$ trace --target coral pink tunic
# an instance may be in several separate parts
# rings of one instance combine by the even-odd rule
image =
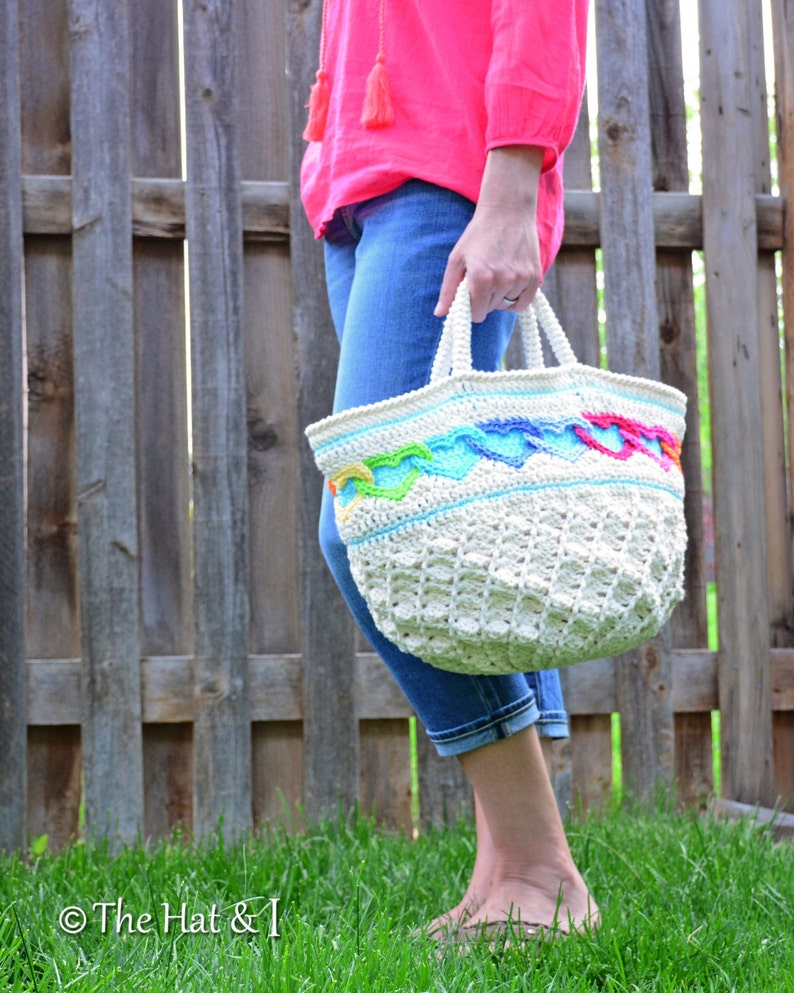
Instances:
[[[563,235],[562,155],[574,132],[584,85],[588,0],[384,0],[326,0],[324,60],[331,95],[323,140],[309,143],[301,169],[302,200],[316,236],[321,237],[336,208],[389,192],[408,179],[421,179],[452,190],[477,202],[488,149],[521,143],[546,149],[539,192],[537,223],[544,269],[551,265]],[[366,82],[382,44],[394,113],[394,124],[376,129],[365,128],[360,122]]]

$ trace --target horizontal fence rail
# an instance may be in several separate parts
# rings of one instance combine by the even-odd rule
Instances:
[[[185,183],[179,180],[132,178],[132,230],[137,237],[180,239],[185,237]],[[71,181],[69,177],[22,176],[23,225],[26,234],[72,234]],[[250,241],[287,241],[290,230],[289,188],[287,183],[247,181],[240,184],[243,234]],[[651,197],[656,248],[701,250],[703,246],[702,195],[682,192],[654,192]],[[568,189],[565,194],[565,248],[595,248],[600,246],[600,193],[588,190]],[[784,201],[780,196],[758,193],[755,197],[759,249],[771,251],[783,249]]]

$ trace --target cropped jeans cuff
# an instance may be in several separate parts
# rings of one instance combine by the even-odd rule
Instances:
[[[510,736],[537,722],[540,714],[533,694],[529,694],[521,699],[485,718],[442,732],[428,732],[428,736],[441,756],[458,755]]]

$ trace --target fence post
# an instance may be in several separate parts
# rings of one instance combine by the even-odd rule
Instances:
[[[601,239],[604,261],[608,364],[613,371],[656,379],[660,376],[658,325],[655,291],[655,265],[646,15],[645,6],[628,0],[596,0],[596,14],[599,102],[599,143],[601,178]],[[665,632],[638,648],[619,657],[616,684],[621,715],[623,769],[626,786],[639,796],[649,796],[658,782],[673,782],[673,727],[671,673],[668,639]]]
[[[72,91],[74,348],[76,397],[79,557],[82,659],[82,740],[84,761],[86,822],[89,831],[125,841],[131,841],[141,826],[143,805],[139,645],[138,640],[138,561],[135,486],[135,437],[129,93],[127,3],[97,4],[90,0],[71,0],[70,13]]]
[[[248,579],[247,443],[242,325],[243,236],[236,126],[234,4],[219,0],[184,5],[187,168],[186,222],[189,252],[193,434],[195,585],[194,734],[194,830],[201,838],[216,829],[222,816],[224,836],[233,839],[251,826],[251,738],[248,685]]]
[[[0,12],[0,497],[0,755],[5,756],[0,768],[0,851],[21,849],[25,843],[26,771],[27,753],[24,598],[25,594],[23,461],[22,310],[22,262],[21,157],[18,19],[17,0],[7,0]]]
[[[756,164],[755,123],[751,116],[753,86],[749,48],[750,9],[747,0],[700,0],[701,91],[703,143],[703,217],[714,465],[715,552],[720,640],[719,661],[719,692],[724,796],[744,802],[773,803],[770,639],[764,473],[758,315],[757,237],[754,178]]]
[[[359,739],[354,690],[354,647],[353,622],[320,552],[317,535],[322,484],[302,429],[331,412],[338,352],[325,291],[322,254],[307,223],[300,200],[299,169],[305,145],[301,136],[306,120],[305,105],[316,68],[322,8],[321,0],[288,5],[288,61],[291,163],[290,168],[291,211],[290,224],[294,322],[297,350],[301,490],[300,495],[303,583],[303,634],[304,780],[306,810],[310,819],[334,813],[339,802],[348,807],[359,794]]]

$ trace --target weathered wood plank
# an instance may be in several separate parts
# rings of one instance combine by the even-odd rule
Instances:
[[[22,256],[23,248],[21,193],[21,152],[18,11],[16,0],[10,0],[0,12],[0,209],[0,355],[0,543],[0,754],[13,758],[0,766],[0,852],[24,848],[27,748],[25,692],[25,522],[23,476]]]
[[[687,394],[687,422],[682,457],[686,493],[685,504],[688,538],[685,578],[686,600],[677,607],[671,620],[671,637],[674,646],[693,648],[707,646],[707,622],[700,431],[694,300],[691,257],[685,253],[661,250],[657,252],[657,303],[661,349],[661,379]],[[654,190],[686,192],[689,186],[685,101],[684,97],[680,14],[678,0],[646,0],[648,22],[649,84],[652,145],[653,182]]]
[[[359,794],[359,738],[355,720],[353,678],[354,650],[353,623],[320,552],[317,537],[322,480],[316,469],[308,443],[301,434],[300,493],[304,617],[303,621],[305,801],[309,819],[336,812],[339,802],[349,807]],[[299,429],[327,415],[331,408],[338,351],[325,292],[322,255],[302,210],[299,187],[299,165],[305,146],[301,137],[306,118],[305,104],[318,55],[322,2],[316,0],[299,7],[291,5],[288,14],[288,55],[291,195],[291,248],[294,328],[297,340]]]
[[[244,328],[248,449],[248,489],[250,532],[250,650],[255,653],[294,652],[301,648],[301,593],[298,504],[299,457],[289,249],[287,244],[253,244],[249,237],[244,250]],[[244,197],[247,188],[264,180],[285,180],[289,172],[287,83],[284,71],[286,36],[284,3],[243,4],[237,7],[236,33],[238,68],[239,155]],[[284,720],[252,725],[254,824],[275,820],[295,825],[303,795],[303,752],[300,722],[287,720],[293,707],[285,700]],[[277,701],[276,686],[256,695],[270,710]],[[301,675],[298,658],[292,688],[300,711]],[[288,183],[283,182],[284,204],[289,205]],[[243,200],[243,225],[249,223]]]
[[[252,721],[300,721],[303,716],[300,655],[251,656],[248,663]],[[31,659],[27,661],[28,724],[38,726],[74,724],[79,716],[79,659],[56,659]],[[190,721],[192,713],[192,658],[180,657],[141,658],[142,718],[147,723],[176,723]],[[718,707],[717,653],[706,650],[672,650],[673,710],[681,714],[707,713]],[[617,710],[614,663],[611,659],[589,661],[561,670],[567,710],[574,715],[609,715]],[[361,719],[404,718],[413,715],[410,707],[390,673],[373,653],[356,656],[354,680],[357,712]],[[794,649],[771,649],[772,673],[772,711],[794,711]]]
[[[473,795],[471,787],[459,761],[453,757],[440,757],[421,724],[417,730],[417,756],[419,787],[419,817],[421,830],[426,831],[432,828],[440,828],[453,825],[461,817],[474,817]]]
[[[716,817],[723,816],[733,820],[746,818],[752,820],[757,826],[770,825],[775,837],[779,839],[794,839],[794,816],[781,811],[777,808],[771,808],[723,799],[715,798],[709,805],[711,811]]]
[[[72,313],[71,252],[69,242],[63,238],[31,237],[26,239],[25,267],[28,394],[28,501],[27,512],[28,548],[27,588],[28,652],[33,657],[69,657],[79,654],[79,621],[77,575],[77,516]]]
[[[789,0],[771,0],[774,48],[778,177],[781,192],[789,204],[794,193],[794,4]],[[782,257],[782,271],[781,292],[785,329],[786,400],[788,411],[794,410],[794,252],[794,211],[788,209],[785,219],[785,233]],[[794,433],[789,425],[787,442],[789,465],[794,455]],[[789,479],[789,504],[794,503],[794,474]],[[794,559],[794,545],[789,533],[788,557]]]
[[[193,771],[192,726],[188,723],[173,724],[151,724],[143,726],[143,768],[145,788],[144,803],[144,823],[143,838],[148,839],[159,839],[169,837],[176,830],[192,831],[193,811]]]
[[[609,367],[614,371],[656,379],[660,377],[658,321],[655,294],[655,259],[651,195],[652,178],[646,12],[644,6],[624,0],[596,0],[596,30],[599,95],[599,141],[601,184],[601,234],[605,280],[604,295],[607,320],[607,348]],[[669,642],[663,634],[617,660],[618,672],[617,689],[622,731],[623,776],[626,787],[637,796],[650,796],[658,782],[673,781],[673,723]]]
[[[595,255],[592,246],[572,247],[564,234],[565,250],[561,253],[548,275],[549,285],[547,294],[567,334],[579,361],[589,365],[598,366],[600,361],[598,323],[598,304]],[[586,97],[582,105],[578,124],[572,142],[565,154],[564,179],[566,189],[588,191],[592,185],[588,103]],[[571,222],[571,199],[566,193],[566,233]],[[597,212],[594,220],[597,229]],[[591,193],[591,198],[599,195]]]
[[[143,809],[138,628],[138,561],[135,494],[134,373],[130,199],[129,46],[126,3],[99,6],[87,0],[72,0],[70,7],[71,125],[73,140],[73,295],[76,393],[78,516],[83,712],[82,739],[87,831],[130,842],[141,828]]]
[[[699,0],[704,191],[703,204],[713,451],[714,455],[715,551],[720,633],[720,693],[723,793],[742,802],[772,802],[773,792],[768,585],[766,548],[764,467],[759,435],[762,424],[758,318],[757,244],[753,195],[755,160],[751,62],[748,49],[749,8],[747,0]]]
[[[408,721],[404,719],[381,718],[360,721],[360,801],[363,812],[374,816],[378,823],[392,830],[403,830],[410,836],[412,828],[411,761]]]
[[[763,455],[769,604],[770,640],[771,645],[794,645],[794,598],[792,594],[791,530],[787,494],[786,448],[778,309],[776,261],[772,252],[760,251],[758,258],[758,285],[757,316],[761,386],[761,446]],[[749,0],[747,25],[750,71],[751,116],[753,123],[754,193],[767,194],[771,191],[770,144],[762,0]]]
[[[145,655],[187,655],[193,652],[193,636],[187,420],[186,337],[184,278],[184,245],[179,241],[136,240],[133,250],[134,324],[136,352],[137,484],[140,566],[141,653]],[[132,169],[134,176],[181,178],[179,68],[177,8],[156,0],[136,0],[130,5]],[[177,825],[192,830],[192,733],[188,724],[157,727],[143,724],[144,815],[143,833],[147,837],[167,836]]]
[[[176,179],[153,178],[134,178],[132,182],[133,206],[133,234],[144,237],[179,239],[185,236],[184,183]],[[67,234],[71,232],[71,182],[68,177],[41,175],[23,175],[23,223],[25,234]],[[288,184],[276,181],[260,182],[247,180],[241,183],[244,237],[249,241],[285,242],[289,236],[290,220]],[[702,249],[702,196],[685,192],[657,192],[652,195],[655,245],[664,249]],[[566,225],[563,240],[563,248],[597,248],[600,244],[600,193],[570,185],[565,194]],[[759,248],[775,252],[783,247],[784,201],[780,196],[760,194],[755,197]]]
[[[178,178],[132,178],[132,229],[135,236],[182,240],[185,236],[185,183]],[[71,198],[71,178],[53,175],[25,175],[23,179],[23,226],[26,234],[70,234],[72,229]],[[244,234],[247,240],[261,242],[285,242],[289,234],[289,195],[287,182],[260,182],[246,181],[241,183],[241,194]],[[777,219],[782,223],[782,215]]]
[[[70,238],[26,236],[25,243],[25,315],[28,381],[27,469],[27,649],[30,655],[56,658],[78,656],[80,639],[77,588],[76,477],[74,424],[71,252]],[[69,173],[71,169],[68,6],[44,0],[28,0],[19,6],[23,173]],[[30,729],[28,737],[28,830],[31,835],[47,833],[52,851],[64,846],[77,828],[80,798],[80,727]],[[49,779],[50,773],[76,770],[76,777],[65,790],[63,778]],[[80,721],[79,694],[73,724]],[[71,230],[71,203],[69,199],[67,227]]]
[[[276,721],[265,722],[255,721],[252,726],[252,785],[254,826],[258,829],[269,823],[283,826],[293,831],[306,828],[302,816],[304,757],[303,727],[299,721]]]
[[[691,254],[662,249],[657,251],[657,306],[661,347],[660,378],[687,395],[686,428],[681,460],[685,483],[685,514],[688,534],[684,582],[686,597],[673,613],[670,623],[671,645],[693,648],[707,646],[706,569],[696,335]],[[654,190],[688,192],[689,182],[685,102],[684,95],[680,13],[678,0],[647,0],[649,88]],[[711,718],[709,713],[674,715],[674,747],[677,790],[682,802],[699,802],[712,785],[711,743]]]
[[[612,740],[611,719],[610,715],[580,715],[570,714],[571,731],[572,801],[574,809],[580,808],[586,811],[599,808],[608,802],[612,789]]]
[[[711,713],[688,713],[675,715],[675,775],[678,801],[683,805],[702,805],[706,797],[712,794],[714,786],[713,769],[713,755],[711,731]]]
[[[187,414],[186,335],[184,295],[183,246],[138,239],[133,253],[135,342],[136,346],[137,477],[141,589],[141,651],[143,655],[190,654],[192,649]],[[132,60],[132,136],[131,167],[136,176],[181,177],[177,9],[158,0],[135,0],[130,9]]]
[[[215,830],[222,816],[224,837],[237,838],[251,823],[251,740],[247,685],[248,627],[248,538],[245,393],[242,324],[242,226],[236,128],[236,70],[233,5],[216,0],[192,0],[184,5],[187,177],[186,199],[190,297],[193,440],[195,611],[194,831],[200,838]]]
[[[289,257],[280,246],[247,245],[245,253],[244,278],[245,309],[244,314],[247,425],[248,435],[248,496],[250,512],[251,596],[251,651],[255,654],[290,652],[300,649],[301,627],[301,588],[298,540],[299,441],[293,371],[295,367],[294,344],[292,332]]]
[[[780,803],[784,809],[794,812],[794,711],[779,713],[773,713],[773,750],[776,796],[780,798]]]
[[[288,184],[284,181],[289,174],[290,146],[289,142],[288,81],[284,70],[286,62],[286,4],[271,2],[243,2],[238,5],[236,13],[236,55],[240,69],[237,80],[240,145],[240,168],[242,179],[254,182],[270,181],[270,185],[284,188],[284,206],[289,204]]]
[[[27,829],[29,840],[46,835],[49,851],[57,851],[79,836],[79,814],[81,798],[81,775],[82,769],[79,724],[60,727],[32,726],[28,728],[28,751],[27,776],[29,787],[27,798]]]

